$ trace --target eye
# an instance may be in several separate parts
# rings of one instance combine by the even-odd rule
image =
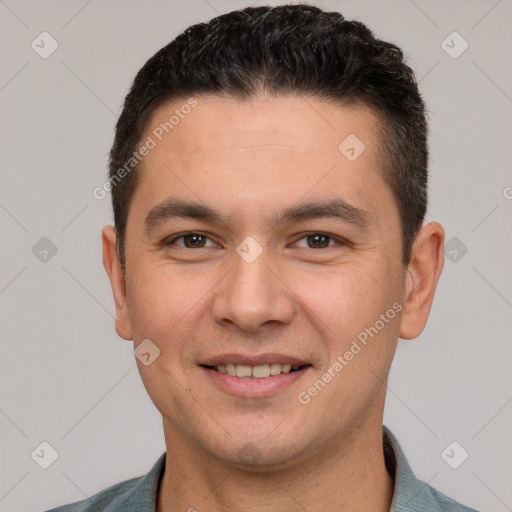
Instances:
[[[166,242],[166,245],[176,245],[187,248],[191,249],[198,248],[204,248],[206,241],[210,239],[203,234],[192,232],[194,233],[188,233],[177,236]],[[210,240],[211,244],[210,246],[218,246]],[[175,242],[181,239],[183,243],[177,243]]]
[[[297,243],[301,240],[306,240],[306,248],[322,249],[327,248],[337,243],[341,243],[341,241],[336,240],[332,237],[328,235],[321,233],[314,233],[305,236],[300,239]]]
[[[195,249],[209,247],[220,247],[205,235],[195,232],[190,232],[176,236],[165,242],[168,245],[175,245],[189,249]],[[314,249],[325,249],[337,244],[339,245],[345,243],[341,240],[338,240],[331,236],[323,233],[311,233],[300,238],[295,244],[300,247]],[[298,243],[305,239],[305,243],[300,244]],[[206,245],[208,241],[210,245]]]

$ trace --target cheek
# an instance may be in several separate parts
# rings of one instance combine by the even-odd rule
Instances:
[[[193,361],[197,349],[195,341],[203,331],[211,332],[210,311],[212,304],[212,295],[225,270],[219,272],[198,270],[192,271],[165,263],[147,261],[132,270],[134,279],[126,284],[131,323],[134,340],[139,343],[148,337],[160,350],[160,365],[173,369],[173,374],[181,380],[181,376],[189,370],[195,368]]]
[[[160,350],[154,362],[147,366],[137,361],[140,374],[149,395],[159,410],[164,414],[174,410],[176,416],[185,414],[180,408],[184,399],[182,395],[187,393],[186,371],[188,367],[183,364],[183,354],[187,349],[194,324],[191,320],[194,310],[204,293],[196,289],[197,283],[184,278],[179,271],[148,262],[132,269],[134,278],[127,282],[127,295],[134,341],[136,346],[147,338]]]
[[[399,297],[395,268],[390,268],[387,260],[370,255],[363,261],[352,261],[337,266],[311,267],[311,271],[304,268],[282,267],[278,270],[288,289],[283,289],[281,293],[288,294],[289,301],[295,301],[308,319],[322,335],[323,342],[329,345],[340,344],[340,350],[363,330],[375,324],[381,314],[385,313]],[[190,337],[191,331],[198,328],[199,314],[205,322],[209,322],[203,317],[209,313],[204,308],[212,308],[212,296],[223,273],[210,270],[191,272],[182,267],[142,260],[140,264],[128,270],[132,278],[127,280],[127,295],[134,338],[138,343],[147,337],[163,348],[171,342],[175,352]]]
[[[134,268],[131,274],[133,278],[127,281],[127,295],[130,312],[130,317],[135,340],[149,338],[158,344],[163,344],[164,340],[175,337],[175,332],[180,329],[180,324],[204,294],[198,288],[198,279],[185,279],[178,270],[149,262],[143,263]]]
[[[317,339],[322,344],[325,355],[323,371],[334,370],[336,383],[330,389],[334,396],[340,396],[345,393],[341,388],[351,389],[358,388],[370,394],[372,389],[380,385],[380,379],[385,379],[395,351],[399,329],[399,313],[392,307],[400,298],[390,269],[386,272],[381,265],[353,265],[343,268],[331,269],[325,276],[306,274],[296,278],[294,291],[304,302],[304,309],[308,315],[307,321],[311,323],[319,335]],[[339,373],[332,366],[341,356],[343,368]],[[326,393],[325,398],[332,395]]]
[[[376,321],[381,313],[385,312],[393,302],[392,298],[395,294],[392,288],[390,279],[386,276],[386,272],[366,266],[353,264],[344,266],[323,269],[319,272],[298,272],[290,276],[291,288],[298,300],[302,301],[312,315],[331,329],[330,338],[334,334],[339,335],[340,339],[346,339],[357,334],[359,330]]]

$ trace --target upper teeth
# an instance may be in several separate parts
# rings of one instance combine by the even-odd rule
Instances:
[[[257,378],[265,378],[283,373],[289,373],[292,369],[292,364],[287,364],[274,363],[272,364],[265,364],[253,366],[241,364],[228,364],[215,366],[215,369],[221,373],[226,373],[230,375],[244,378],[248,378],[252,377]],[[293,366],[294,370],[299,368],[299,366]]]

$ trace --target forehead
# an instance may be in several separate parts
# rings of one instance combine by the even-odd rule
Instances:
[[[324,153],[326,149],[336,157],[339,150],[339,145],[345,137],[351,134],[358,136],[368,149],[367,158],[377,150],[379,117],[369,108],[360,103],[349,105],[334,104],[303,96],[260,96],[242,100],[227,97],[211,96],[197,96],[194,107],[189,108],[187,100],[176,100],[158,108],[150,120],[146,132],[153,135],[161,147],[179,150],[181,154],[190,154],[247,150],[260,148],[262,143],[271,149],[277,147],[304,154]]]
[[[188,98],[163,105],[156,110],[147,126],[143,140],[151,139],[155,145],[140,164],[141,178],[133,200],[146,210],[170,196],[181,196],[215,206],[217,210],[245,211],[260,215],[263,209],[277,212],[305,198],[320,197],[330,199],[338,197],[363,210],[371,209],[376,200],[389,199],[390,191],[381,176],[379,150],[379,116],[362,105],[343,106],[305,97],[261,97],[242,100],[231,98],[196,96],[192,104]]]

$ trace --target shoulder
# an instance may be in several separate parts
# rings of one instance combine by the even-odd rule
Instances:
[[[166,456],[166,452],[164,452],[146,475],[126,480],[111,486],[84,500],[65,505],[45,511],[48,512],[155,512],[160,482],[165,470]]]
[[[477,512],[476,510],[468,507],[452,499],[426,483],[416,478],[397,440],[388,428],[383,425],[383,433],[384,455],[387,469],[394,479],[394,491],[392,504],[390,512]]]
[[[143,477],[139,477],[124,481],[109,487],[84,500],[60,506],[45,512],[97,512],[100,510],[103,512],[113,512],[122,511],[127,503],[133,490]]]
[[[472,508],[466,506],[450,498],[444,494],[432,487],[428,486],[433,498],[438,506],[440,512],[479,512]]]

